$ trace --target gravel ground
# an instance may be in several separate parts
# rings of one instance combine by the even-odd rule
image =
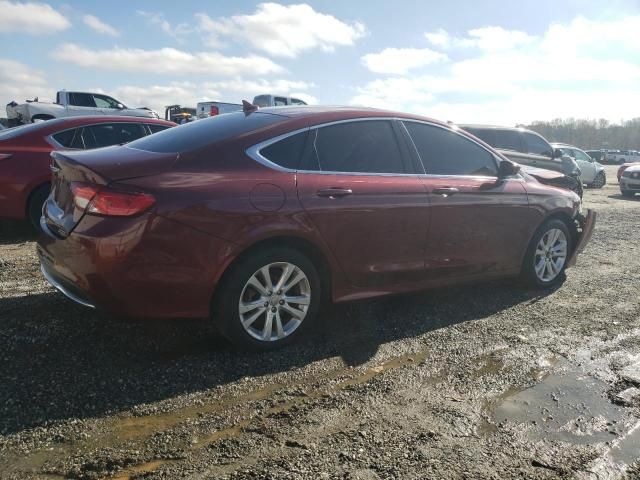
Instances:
[[[640,241],[640,198],[622,199],[615,181],[615,167],[606,167],[610,183],[602,190],[585,190],[585,205],[599,212],[593,239],[561,288],[544,292],[524,290],[510,280],[328,307],[315,331],[296,345],[277,352],[257,354],[237,352],[214,333],[203,333],[202,323],[185,321],[124,323],[73,304],[46,284],[39,272],[33,237],[25,225],[0,222],[0,478],[163,478],[293,479],[536,478],[640,478],[640,397],[635,389],[640,381]]]

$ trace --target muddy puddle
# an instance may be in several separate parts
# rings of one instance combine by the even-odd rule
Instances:
[[[509,424],[522,425],[532,440],[546,440],[566,442],[571,444],[595,446],[603,448],[608,464],[622,470],[627,466],[633,464],[640,456],[640,430],[637,419],[628,408],[613,403],[607,395],[611,385],[586,373],[580,368],[563,359],[554,358],[548,363],[556,365],[552,370],[539,368],[532,371],[532,375],[538,383],[529,388],[517,390],[513,389],[503,394],[497,404],[491,406],[489,416],[492,424],[499,427]]]

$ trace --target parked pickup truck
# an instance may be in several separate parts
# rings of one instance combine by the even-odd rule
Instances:
[[[198,102],[196,110],[196,115],[198,119],[205,118],[216,115],[243,110],[243,104],[209,101],[205,102]],[[255,96],[252,103],[259,107],[287,106],[292,105],[308,105],[304,101],[296,98],[269,94]]]
[[[154,118],[159,118],[158,113],[146,107],[138,108],[130,108],[112,97],[100,93],[71,92],[65,90],[57,92],[56,103],[40,102],[37,97],[33,101],[27,100],[24,104],[19,104],[14,101],[8,104],[6,108],[9,126],[13,126],[58,118],[91,115],[117,115]]]

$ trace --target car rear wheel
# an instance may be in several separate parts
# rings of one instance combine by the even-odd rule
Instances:
[[[604,172],[599,172],[596,176],[591,186],[594,188],[599,189],[603,187],[606,183],[606,176]]]
[[[50,192],[50,185],[42,185],[35,190],[30,197],[27,212],[29,221],[36,230],[40,231],[40,219],[42,215],[42,208],[48,197]]]
[[[551,286],[564,280],[566,267],[571,253],[571,236],[565,223],[557,219],[551,219],[544,223],[536,232],[529,245],[525,256],[522,274],[524,281],[530,286],[542,288]]]
[[[225,278],[216,297],[213,314],[220,331],[232,342],[239,347],[257,350],[269,350],[281,347],[293,341],[315,321],[320,304],[321,296],[321,283],[317,269],[307,257],[298,251],[284,248],[270,248],[263,251],[254,253],[239,262]]]

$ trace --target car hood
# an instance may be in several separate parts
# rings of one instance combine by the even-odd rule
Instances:
[[[560,178],[565,176],[565,174],[555,171],[544,169],[523,165],[521,165],[521,171],[530,175],[537,179],[542,180],[550,180]]]

